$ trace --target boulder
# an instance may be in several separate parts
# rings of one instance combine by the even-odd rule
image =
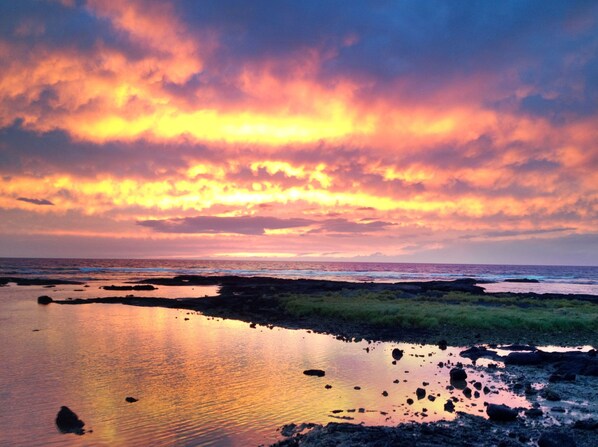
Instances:
[[[455,408],[454,402],[450,399],[446,401],[446,402],[444,405],[444,410],[448,412],[454,412]]]
[[[325,375],[325,371],[317,369],[310,369],[303,371],[303,375],[304,374],[308,376],[324,377]]]
[[[37,303],[40,304],[45,305],[49,304],[53,302],[53,300],[51,297],[47,296],[43,295],[45,296],[39,296],[37,299]]]
[[[416,391],[416,395],[418,399],[423,399],[426,395],[426,390],[422,388],[417,388]]]
[[[462,381],[466,380],[467,376],[466,372],[463,368],[455,367],[450,370],[450,379],[453,381]]]
[[[555,391],[549,388],[546,388],[542,391],[541,396],[544,397],[546,400],[551,401],[560,401],[561,399],[560,395]]]
[[[394,348],[392,352],[392,355],[393,359],[398,360],[399,360],[403,357],[404,351],[400,349],[396,348]]]
[[[512,421],[516,420],[518,414],[517,410],[512,408],[505,405],[493,404],[488,404],[486,411],[490,419],[494,421],[499,421],[503,422]]]
[[[80,420],[76,414],[66,406],[62,406],[58,413],[55,421],[58,428],[62,433],[73,433],[77,434],[82,435],[84,432],[83,428],[85,424],[82,420]]]

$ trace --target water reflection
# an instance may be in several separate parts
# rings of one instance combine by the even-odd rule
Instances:
[[[458,356],[459,349],[442,350],[431,345],[346,343],[329,336],[298,330],[271,329],[261,326],[252,329],[247,323],[209,318],[179,310],[118,305],[38,306],[34,300],[48,289],[10,286],[0,289],[3,329],[0,335],[0,352],[4,362],[0,385],[0,445],[147,445],[149,439],[153,445],[254,445],[276,441],[278,427],[291,422],[326,423],[340,418],[357,423],[394,425],[402,421],[450,419],[455,415],[444,410],[445,401],[453,398],[456,411],[484,414],[484,401],[527,407],[526,399],[506,391],[497,379],[500,369],[493,373],[483,367],[484,361],[479,359],[478,366]],[[55,414],[63,404],[72,408],[93,432],[80,437],[59,434],[54,425]],[[459,362],[463,363],[469,377],[464,387],[449,383],[449,370]],[[98,296],[97,291],[75,294],[71,286],[55,288],[49,292],[56,299],[72,296]],[[326,377],[306,377],[302,371],[312,368],[326,370]],[[405,351],[403,357],[393,365],[392,350],[398,346]],[[473,386],[475,381],[488,388],[487,394]],[[417,397],[416,388],[425,388],[425,396]],[[126,396],[134,396],[139,402],[125,402]]]

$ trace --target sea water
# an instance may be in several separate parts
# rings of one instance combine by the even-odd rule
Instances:
[[[456,397],[455,410],[484,415],[484,402],[506,403],[512,406],[529,407],[525,397],[511,393],[503,384],[501,364],[494,374],[483,369],[484,359],[475,365],[459,356],[460,348],[440,349],[436,346],[396,343],[343,342],[331,336],[304,331],[260,326],[253,328],[243,322],[211,318],[182,310],[109,304],[61,305],[38,305],[35,299],[42,294],[58,299],[103,296],[109,292],[100,287],[155,276],[172,276],[178,274],[259,274],[291,277],[295,275],[362,280],[356,276],[379,274],[390,280],[399,274],[417,276],[417,266],[397,272],[384,265],[341,266],[303,265],[284,263],[233,263],[182,261],[2,260],[2,276],[62,278],[82,281],[87,285],[64,285],[53,287],[7,285],[0,288],[0,446],[146,446],[198,445],[239,446],[269,444],[281,438],[278,429],[286,423],[346,421],[356,423],[394,425],[404,421],[430,421],[455,418],[442,407],[448,398]],[[466,366],[470,380],[479,380],[491,392],[468,398],[459,390],[450,388],[449,369],[460,361]],[[87,433],[82,436],[60,433],[53,422],[62,404],[70,407],[86,424]],[[200,288],[160,286],[155,294],[172,298],[209,295],[214,292]],[[432,272],[428,265],[426,278],[459,277],[458,269]],[[516,268],[502,270],[507,277],[542,271]],[[308,377],[302,371],[315,368],[326,371],[325,377]],[[392,349],[403,349],[404,357],[393,364]],[[583,273],[590,287],[594,272],[591,268]],[[415,391],[420,387],[426,388],[426,396],[418,400]],[[112,297],[132,292],[109,291]],[[124,401],[129,396],[139,399],[134,404]],[[460,273],[471,277],[472,269]]]

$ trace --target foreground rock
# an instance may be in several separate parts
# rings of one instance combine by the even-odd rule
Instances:
[[[598,435],[592,431],[577,429],[572,426],[562,427],[557,430],[531,425],[521,420],[503,423],[494,423],[480,417],[462,414],[454,421],[443,421],[432,423],[409,423],[401,424],[396,427],[371,427],[346,423],[330,423],[325,426],[317,425],[307,433],[285,430],[286,438],[273,445],[277,447],[309,447],[336,446],[351,447],[374,446],[378,447],[389,446],[412,446],[427,447],[446,446],[453,447],[470,446],[483,447],[537,445],[541,447],[555,446],[562,447],[597,447]],[[545,443],[551,440],[558,440],[557,444]]]
[[[492,404],[488,404],[486,411],[490,419],[491,420],[504,422],[517,420],[516,419],[518,415],[518,411],[505,405]]]
[[[84,430],[83,428],[85,424],[75,413],[66,406],[62,406],[58,413],[55,421],[58,428],[62,433],[72,433],[80,435],[84,434]]]
[[[53,300],[51,297],[47,296],[43,295],[45,296],[39,296],[37,300],[38,304],[45,305],[49,304],[53,302]]]

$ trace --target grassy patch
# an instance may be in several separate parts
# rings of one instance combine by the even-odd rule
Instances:
[[[288,315],[299,317],[310,317],[314,316],[373,326],[412,329],[439,330],[445,331],[453,328],[487,333],[494,331],[505,333],[511,331],[520,332],[529,331],[547,333],[574,331],[578,333],[594,334],[598,323],[598,305],[580,300],[531,298],[527,297],[470,294],[457,292],[441,293],[405,297],[393,292],[330,293],[314,295],[285,295],[280,297],[281,304]]]

